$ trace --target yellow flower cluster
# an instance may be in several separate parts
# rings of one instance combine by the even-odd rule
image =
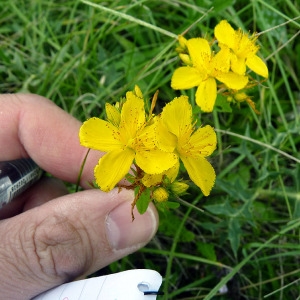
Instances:
[[[222,20],[214,29],[214,34],[220,49],[217,53],[214,52],[208,40],[201,38],[186,39],[182,36],[179,36],[179,46],[177,50],[184,65],[175,70],[171,82],[172,89],[189,89],[197,86],[196,97],[195,95],[197,105],[205,112],[210,112],[213,110],[217,96],[217,90],[219,86],[224,91],[225,87],[232,95],[231,99],[236,99],[235,95],[241,93],[241,90],[246,88],[249,83],[249,76],[246,72],[246,67],[264,78],[268,78],[268,70],[266,64],[256,54],[259,48],[256,44],[257,39],[254,35],[249,37],[248,34],[242,32],[240,29],[234,30],[226,20]],[[245,95],[243,101],[252,101]],[[253,107],[253,102],[249,104]]]
[[[190,178],[201,190],[205,197],[209,195],[215,182],[216,175],[214,169],[207,159],[216,148],[217,141],[214,129],[208,125],[196,129],[193,118],[192,109],[187,96],[180,96],[167,103],[159,115],[154,115],[153,111],[157,98],[157,92],[153,98],[149,113],[145,111],[145,102],[140,88],[136,85],[134,90],[126,92],[126,97],[115,105],[106,104],[106,120],[94,117],[84,122],[80,129],[79,136],[81,145],[91,149],[105,152],[94,169],[95,183],[102,190],[109,193],[125,177],[129,182],[124,188],[134,189],[136,195],[132,205],[132,218],[134,219],[133,208],[144,200],[146,204],[138,210],[143,213],[152,199],[161,204],[167,201],[170,195],[183,195],[189,186],[184,182],[176,180],[181,162]],[[171,82],[172,89],[188,89],[197,86],[196,97],[196,102],[204,112],[211,112],[214,107],[219,88],[228,95],[227,100],[238,102],[247,101],[254,110],[255,106],[244,91],[249,85],[250,78],[247,72],[247,67],[259,75],[268,78],[268,68],[256,54],[259,48],[256,44],[256,36],[250,37],[240,30],[234,30],[227,21],[223,20],[215,27],[214,32],[219,49],[215,54],[208,40],[201,38],[193,38],[188,40],[179,35],[179,46],[177,50],[184,65],[175,70]]]
[[[217,141],[215,132],[212,127],[208,125],[195,129],[191,107],[186,96],[181,96],[168,103],[163,109],[160,115],[146,114],[144,106],[143,94],[137,85],[133,91],[127,91],[125,101],[115,106],[106,103],[106,120],[94,117],[84,122],[79,131],[80,145],[96,150],[106,152],[94,170],[96,184],[102,190],[107,192],[114,188],[130,171],[133,165],[135,169],[130,188],[139,186],[138,198],[146,188],[152,188],[152,198],[160,202],[167,200],[169,191],[162,189],[167,181],[170,185],[170,191],[178,195],[184,193],[188,186],[184,183],[176,181],[181,160],[190,178],[202,191],[205,196],[209,195],[215,181],[215,171],[206,158],[215,150]]]

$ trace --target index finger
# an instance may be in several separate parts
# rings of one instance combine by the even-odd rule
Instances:
[[[40,167],[54,176],[66,181],[75,183],[79,173],[80,167],[88,150],[80,145],[78,134],[81,123],[73,117],[61,109],[48,99],[37,95],[29,94],[7,94],[5,95],[0,95],[0,161],[9,160],[27,157],[31,157]],[[102,153],[95,151],[91,151],[87,160],[82,176],[82,185],[87,186],[87,182],[93,181],[93,169]]]

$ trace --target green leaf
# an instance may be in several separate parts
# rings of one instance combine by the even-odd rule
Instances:
[[[175,215],[174,216],[174,212],[169,210],[165,210],[162,214],[160,211],[159,217],[160,215],[159,232],[160,232],[167,236],[173,237],[175,236],[180,225],[182,221],[182,219]],[[190,242],[194,240],[195,238],[195,234],[184,226],[183,226],[179,236],[179,241],[182,242]]]
[[[220,12],[224,10],[228,7],[234,5],[235,1],[236,0],[215,0],[211,2],[213,3],[212,4],[214,8],[215,13],[216,12]]]
[[[180,204],[177,202],[165,201],[167,202],[164,202],[156,203],[157,208],[164,212],[166,210],[172,209],[176,209],[180,207]]]
[[[151,201],[150,193],[150,189],[145,189],[147,190],[143,191],[137,201],[136,205],[137,209],[140,214],[144,214],[146,211]]]
[[[212,213],[216,215],[222,215],[229,216],[234,215],[236,211],[230,204],[228,200],[225,201],[225,202],[218,204],[208,205],[204,206],[205,209]]]
[[[218,93],[215,105],[216,110],[219,112],[226,112],[231,113],[232,111],[232,109],[230,105],[230,102],[227,101],[226,97]]]
[[[253,192],[251,192],[248,190],[246,190],[242,185],[241,187],[240,181],[231,182],[231,183],[221,179],[217,179],[216,182],[216,187],[222,190],[232,197],[233,199],[237,199],[245,201],[245,202],[250,200],[253,196]]]
[[[235,256],[236,258],[237,256],[237,252],[240,245],[241,231],[240,223],[238,219],[236,218],[232,218],[229,220],[228,233],[228,238],[230,242],[231,246],[231,247]]]
[[[217,261],[216,253],[215,252],[214,246],[215,245],[206,243],[198,242],[197,243],[197,248],[198,250],[204,258],[206,258],[212,261]]]

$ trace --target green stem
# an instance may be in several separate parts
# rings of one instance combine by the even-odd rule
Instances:
[[[88,149],[88,150],[81,165],[78,177],[77,178],[76,187],[75,192],[78,192],[79,187],[81,178],[83,172],[84,166],[86,162],[86,160],[91,149]]]
[[[131,22],[136,23],[145,27],[149,28],[153,30],[161,33],[172,38],[177,39],[178,36],[175,34],[169,31],[165,30],[161,28],[146,22],[124,13],[105,7],[99,4],[94,3],[84,0],[82,0],[80,1],[90,6],[97,8],[101,10],[112,14],[116,16],[127,20]]]
[[[235,133],[226,130],[216,129],[215,130],[216,132],[220,132],[226,134],[237,137],[241,139],[246,140],[261,146],[267,148],[280,154],[288,158],[297,162],[298,163],[300,163],[300,159],[298,159],[295,157],[289,154],[274,147],[270,145],[259,141],[246,136],[245,136]]]

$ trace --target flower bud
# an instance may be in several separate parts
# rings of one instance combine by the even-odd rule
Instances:
[[[184,194],[189,187],[189,185],[183,182],[176,181],[171,184],[171,191],[177,195],[181,195]]]
[[[179,47],[176,48],[176,51],[179,53],[187,53],[188,51],[186,44],[187,44],[187,39],[186,39],[181,35],[178,36]]]
[[[243,92],[239,92],[235,94],[234,95],[234,99],[239,102],[241,102],[245,101],[248,97],[249,96],[245,93]]]
[[[169,194],[167,190],[166,189],[162,187],[159,187],[155,189],[152,194],[154,200],[158,202],[164,202],[168,200]]]
[[[179,56],[183,63],[189,66],[192,66],[192,61],[189,55],[188,54],[180,53]]]

